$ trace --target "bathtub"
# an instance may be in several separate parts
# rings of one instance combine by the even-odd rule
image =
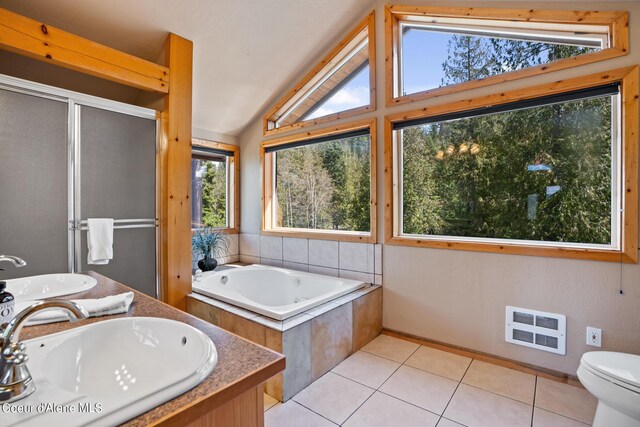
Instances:
[[[208,274],[193,282],[193,291],[277,320],[283,320],[313,308],[324,303],[366,286],[364,282],[261,265],[252,265],[243,267],[224,270]]]

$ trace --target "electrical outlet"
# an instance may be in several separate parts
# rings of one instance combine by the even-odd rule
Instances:
[[[587,327],[586,338],[586,344],[588,345],[597,347],[601,347],[602,330],[598,328],[591,327]]]

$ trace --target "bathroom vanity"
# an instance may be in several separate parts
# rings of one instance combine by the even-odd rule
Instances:
[[[128,313],[119,315],[92,318],[75,323],[65,322],[23,328],[21,335],[22,341],[40,337],[97,322],[126,317],[151,317],[175,320],[193,326],[211,338],[217,350],[218,362],[212,372],[201,383],[182,395],[126,422],[125,426],[222,426],[226,427],[239,426],[244,427],[263,426],[263,398],[264,382],[285,369],[285,359],[282,355],[255,344],[138,292],[135,290],[135,299]],[[97,280],[97,285],[91,289],[77,294],[65,296],[65,299],[99,298],[133,290],[128,287],[91,271],[89,275]],[[165,368],[170,371],[171,366]]]

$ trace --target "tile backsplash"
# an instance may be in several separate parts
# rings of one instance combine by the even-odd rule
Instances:
[[[262,264],[337,277],[363,281],[369,283],[382,284],[382,245],[376,244],[343,242],[297,238],[279,237],[240,233],[239,238],[239,258],[240,262]]]

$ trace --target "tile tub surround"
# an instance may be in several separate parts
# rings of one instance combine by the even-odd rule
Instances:
[[[123,317],[158,317],[176,320],[190,325],[202,331],[212,339],[218,352],[218,362],[212,373],[201,383],[189,391],[125,423],[124,426],[145,426],[160,423],[171,425],[186,425],[188,420],[192,419],[194,412],[205,413],[240,395],[245,391],[257,386],[283,369],[285,362],[281,355],[255,345],[228,332],[156,300],[96,273],[88,272],[99,283],[91,290],[65,297],[71,299],[99,298],[130,291],[135,293],[134,301],[128,313],[87,319],[76,323],[64,322],[23,328],[20,339],[25,340],[63,331],[92,323]]]
[[[382,331],[382,290],[380,286],[371,285],[283,321],[277,321],[208,297],[195,293],[189,295],[187,301],[187,311],[200,318],[285,355],[287,359],[285,371],[266,382],[266,392],[280,401],[286,401],[375,338]]]
[[[357,243],[297,238],[266,236],[255,234],[240,233],[239,238],[239,258],[241,262],[251,264],[262,264],[325,275],[363,281],[367,283],[382,285],[382,244]]]
[[[597,402],[585,389],[502,366],[457,354],[455,349],[448,351],[397,338],[383,333],[295,396],[285,404],[276,404],[265,412],[265,427],[292,427],[308,425],[362,427],[410,426],[447,427],[473,426],[478,427],[587,427],[592,421]]]

